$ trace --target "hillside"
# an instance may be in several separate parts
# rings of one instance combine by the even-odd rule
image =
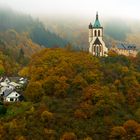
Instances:
[[[8,140],[9,136],[12,139],[37,140],[41,139],[44,140],[48,139],[61,140],[110,140],[127,139],[125,140],[139,139],[140,135],[140,91],[140,58],[139,54],[136,58],[128,58],[124,56],[118,56],[110,52],[110,56],[105,58],[98,58],[84,52],[76,52],[65,49],[45,49],[34,55],[31,60],[29,66],[20,71],[20,75],[27,76],[30,80],[28,85],[24,94],[26,100],[24,102],[12,104],[4,104],[7,109],[7,113],[0,118],[0,130],[1,134],[0,137],[4,140]]]
[[[59,19],[50,17],[50,18],[43,16],[45,17],[40,17],[40,19],[45,25],[47,27],[53,32],[54,32],[63,38],[68,38],[66,39],[79,49],[87,49],[88,43],[88,26],[90,22],[94,22],[94,19],[88,19],[89,20],[82,18],[84,19],[67,19],[69,18]],[[131,44],[136,44],[139,50],[140,48],[140,34],[139,32],[140,28],[139,24],[140,25],[139,21],[135,20],[128,20],[116,18],[103,19],[99,17],[101,22],[101,24],[104,28],[104,40],[106,44],[109,48],[111,47],[113,43],[123,42],[127,42]],[[94,14],[93,17],[94,18]]]
[[[26,57],[30,58],[31,56],[32,55],[42,49],[42,47],[37,44],[33,42],[32,41],[28,36],[28,33],[24,32],[25,33],[19,33],[12,29],[10,29],[4,32],[0,32],[0,48],[2,52],[3,50],[4,54],[7,54],[11,56],[11,57],[15,57],[15,59],[17,59],[19,55],[21,49],[22,49],[25,56]]]
[[[54,33],[49,31],[48,29],[46,30],[43,24],[37,19],[33,19],[31,16],[17,12],[8,8],[7,9],[5,8],[0,7],[0,31],[3,32],[4,32],[10,29],[14,29],[15,31],[19,33],[28,32],[29,36],[32,40],[35,43],[39,44],[41,46],[50,47],[54,47],[59,46],[64,47],[67,43],[68,42],[64,39],[63,39]]]
[[[29,60],[34,53],[36,53],[42,49],[43,49],[42,47],[37,44],[32,42],[32,40],[28,37],[28,33],[19,33],[12,29],[10,29],[4,32],[0,32],[0,44],[1,62],[1,66],[0,71],[1,69],[2,73],[0,73],[0,76],[5,76],[3,75],[10,76],[17,76],[19,69],[21,69],[21,68],[29,63]]]

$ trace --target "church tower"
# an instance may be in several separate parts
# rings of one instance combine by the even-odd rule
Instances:
[[[108,50],[108,49],[105,45],[104,41],[103,40],[103,28],[100,23],[99,21],[98,14],[97,12],[96,17],[94,24],[90,23],[89,28],[89,52],[95,56],[107,56]]]

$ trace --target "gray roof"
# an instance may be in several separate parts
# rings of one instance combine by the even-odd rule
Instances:
[[[18,82],[21,77],[7,77],[11,80],[9,81]]]
[[[135,50],[136,48],[137,47],[133,44],[131,44],[119,43],[117,46],[118,49],[131,50]]]
[[[2,96],[6,97],[12,92],[15,90],[11,89],[7,89],[4,91],[4,95]]]

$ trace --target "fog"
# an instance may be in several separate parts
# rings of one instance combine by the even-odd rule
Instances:
[[[140,11],[139,4],[140,6],[140,1],[136,0],[0,0],[0,6],[6,6],[18,11],[33,15],[39,15],[43,16],[47,15],[55,17],[69,17],[92,18],[95,16],[96,11],[98,11],[100,13],[101,17],[106,17],[127,18],[135,19],[139,20],[139,15]]]

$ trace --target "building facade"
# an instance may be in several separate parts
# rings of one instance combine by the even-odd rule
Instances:
[[[128,56],[136,57],[136,56],[138,52],[135,45],[131,44],[120,43],[118,44],[114,47],[113,46],[110,50],[115,52],[119,55],[123,55]]]
[[[107,56],[108,52],[108,48],[106,47],[104,42],[103,39],[103,28],[100,23],[99,21],[98,14],[97,12],[96,17],[94,24],[90,23],[89,28],[89,52],[95,56]]]

